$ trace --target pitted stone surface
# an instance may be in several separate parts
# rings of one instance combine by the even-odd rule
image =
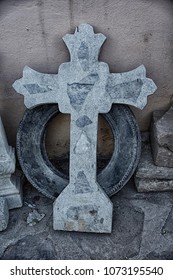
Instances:
[[[21,239],[11,246],[7,248],[4,254],[2,259],[5,260],[13,259],[16,260],[52,260],[57,259],[57,254],[51,240],[48,238],[45,239],[44,236],[40,236],[40,234],[36,235],[28,235]]]
[[[168,216],[162,229],[162,231],[164,234],[167,233],[173,233],[173,207],[172,207]]]
[[[0,116],[0,180],[6,176],[10,174],[14,173],[15,167],[15,162],[14,149],[10,146],[8,145],[6,136],[2,121]]]
[[[151,128],[151,140],[153,156],[154,161],[157,166],[169,167],[172,168],[173,166],[173,105],[167,112],[161,111],[157,111],[153,112],[153,116]]]
[[[154,163],[152,156],[150,144],[143,144],[142,148],[142,152],[140,161],[136,172],[136,176],[141,178],[158,179],[164,179],[173,180],[173,168],[164,167],[156,166]]]
[[[156,123],[156,138],[160,146],[168,148],[169,150],[173,152],[173,105]]]
[[[120,74],[110,74],[108,64],[98,61],[99,50],[106,38],[103,34],[94,34],[92,26],[86,24],[82,24],[76,28],[74,35],[67,34],[63,39],[69,49],[71,61],[60,65],[58,74],[54,75],[40,74],[27,67],[24,67],[23,78],[17,81],[13,85],[16,91],[24,95],[24,99],[25,105],[29,108],[46,103],[58,103],[61,113],[71,113],[70,164],[70,183],[63,191],[54,203],[54,221],[53,225],[55,230],[81,231],[92,232],[111,232],[112,224],[112,203],[100,187],[96,181],[96,149],[97,137],[98,113],[106,113],[110,110],[113,103],[118,103],[132,105],[141,109],[147,104],[147,96],[153,93],[157,89],[152,80],[146,78],[146,71],[143,65],[132,71]],[[85,175],[81,181],[81,187],[86,188],[86,184],[92,188],[92,192],[83,192],[76,193],[76,184],[82,171]],[[29,92],[33,88],[34,95]],[[90,125],[86,120],[91,119]],[[85,118],[81,120],[84,115]]]
[[[114,223],[111,235],[103,235],[97,236],[93,235],[89,235],[84,238],[80,235],[73,235],[72,238],[74,242],[76,242],[79,247],[80,248],[89,255],[91,259],[128,259],[133,257],[139,254],[141,240],[142,238],[142,234],[144,218],[144,213],[137,207],[133,207],[130,205],[122,205],[116,202],[114,205],[116,213],[116,217],[114,219]],[[128,235],[125,237],[126,234]]]
[[[4,128],[0,117],[0,197],[2,197],[6,199],[8,204],[8,208],[10,209],[17,208],[22,206],[22,192],[20,178],[15,176],[13,173],[14,173],[15,169],[15,162],[16,164],[14,149],[8,145]]]
[[[8,224],[9,218],[9,211],[7,203],[7,200],[4,198],[0,197],[0,231],[2,231],[6,229]]]
[[[136,187],[139,192],[160,191],[173,191],[173,168],[156,166],[153,160],[151,151],[150,144],[143,144],[141,157],[136,171],[135,177],[135,181]]]

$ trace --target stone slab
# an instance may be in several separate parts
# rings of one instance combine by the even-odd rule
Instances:
[[[6,229],[8,224],[9,218],[9,211],[7,202],[5,198],[0,197],[0,231],[2,231]]]
[[[28,235],[20,239],[17,243],[10,246],[7,249],[3,257],[3,260],[7,260],[11,259],[18,260],[57,260],[57,253],[54,246],[53,245],[51,239],[50,239],[44,234],[40,236],[40,234],[37,234],[33,235]]]
[[[4,183],[5,188],[2,189],[0,185],[0,196],[6,198],[9,210],[10,209],[22,207],[23,203],[23,191],[21,182],[20,178],[14,175],[12,175],[10,179],[8,177],[8,180],[4,179]],[[2,183],[0,179],[0,184]]]
[[[151,139],[152,151],[154,162],[157,166],[169,167],[173,167],[173,151],[172,147],[173,143],[173,133],[172,129],[173,125],[172,126],[173,120],[173,107],[171,107],[166,113],[163,111],[157,111],[153,112],[153,116],[151,126]]]
[[[153,112],[152,118],[154,123],[155,123],[162,118],[166,111],[164,110],[157,110]]]
[[[143,179],[147,178],[148,179],[156,179],[165,180],[165,179],[169,180],[173,180],[173,168],[156,166],[154,163],[152,156],[152,154],[150,144],[145,144],[143,143],[142,147],[142,151],[140,160],[136,171],[135,177],[141,178]]]
[[[135,178],[135,184],[138,192],[146,192],[157,191],[155,192],[162,191],[173,191],[173,180],[165,180],[153,179],[145,178],[147,179],[136,177]]]
[[[173,168],[155,166],[152,156],[150,144],[144,144],[143,142],[142,152],[138,167],[137,168],[135,176],[135,183],[136,187],[139,192],[160,191],[172,191],[173,189]]]
[[[15,171],[15,167],[16,163],[15,154],[14,148],[8,145],[6,136],[4,128],[2,122],[0,117],[0,197],[2,197],[7,200],[8,208],[9,209],[17,208],[22,206],[22,192],[21,175],[16,176],[14,173]]]
[[[162,232],[164,231],[164,235],[166,233],[173,233],[173,207],[172,207],[167,218],[163,227]]]
[[[156,129],[155,133],[156,139],[159,145],[167,148],[173,152],[173,106],[171,106],[169,110],[155,123],[155,129]]]
[[[15,165],[16,161],[15,159],[14,148],[8,145],[6,136],[3,124],[0,116],[0,177],[6,175],[14,173],[15,169]]]
[[[155,138],[152,135],[152,153],[155,165],[162,167],[164,167],[173,168],[173,152],[169,149],[165,147],[160,146],[157,142]]]

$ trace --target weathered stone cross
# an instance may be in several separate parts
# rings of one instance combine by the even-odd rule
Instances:
[[[61,113],[71,113],[70,148],[70,181],[68,185],[54,202],[53,211],[53,225],[55,230],[79,231],[90,232],[111,232],[112,224],[112,203],[96,181],[96,155],[97,135],[98,113],[106,113],[110,110],[113,103],[118,103],[132,105],[141,109],[147,104],[147,96],[153,93],[157,89],[152,80],[146,78],[145,66],[141,66],[134,70],[126,73],[118,74],[110,74],[108,64],[98,61],[98,57],[101,46],[106,38],[103,34],[94,34],[92,26],[85,24],[81,24],[76,30],[74,35],[66,35],[63,39],[69,49],[71,62],[61,64],[59,68],[59,73],[54,75],[39,73],[28,67],[24,68],[22,79],[16,81],[13,86],[17,92],[24,95],[24,102],[27,108],[31,108],[46,103],[58,103]]]

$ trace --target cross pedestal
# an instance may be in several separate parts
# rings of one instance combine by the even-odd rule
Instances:
[[[87,24],[83,24],[76,28],[74,35],[66,35],[63,39],[69,49],[70,55],[70,62],[64,63],[60,65],[58,74],[53,75],[49,74],[42,74],[35,71],[28,67],[24,67],[23,78],[15,82],[13,86],[17,92],[24,95],[24,101],[27,108],[32,108],[40,104],[51,103],[58,103],[60,111],[71,115],[70,139],[70,180],[69,184],[62,192],[55,201],[53,207],[53,226],[55,230],[81,231],[88,232],[104,232],[110,233],[112,226],[112,203],[96,181],[96,155],[98,116],[99,113],[108,113],[113,103],[127,104],[135,106],[141,109],[147,104],[147,96],[155,91],[156,87],[152,80],[146,78],[146,71],[143,65],[132,71],[125,73],[118,74],[110,73],[107,63],[98,62],[98,57],[101,46],[106,39],[103,34],[95,34],[92,27]]]
[[[20,178],[13,174],[15,171],[15,163],[16,165],[15,153],[14,148],[8,145],[4,128],[3,124],[0,116],[0,197],[4,198],[7,202],[8,206],[8,210],[9,209],[17,208],[22,206],[22,196],[23,198],[22,189],[22,185],[20,181]]]

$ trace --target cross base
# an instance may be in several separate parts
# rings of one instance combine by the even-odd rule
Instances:
[[[54,230],[77,231],[84,232],[107,233],[111,233],[112,227],[112,214],[113,208],[112,203],[105,193],[101,189],[98,184],[95,183],[95,187],[92,187],[92,192],[79,193],[75,194],[75,186],[70,184],[64,190],[60,195],[55,201],[53,207],[53,226]]]
[[[6,199],[7,200],[8,208],[10,209],[22,207],[23,203],[23,197],[22,186],[20,178],[14,175],[10,176],[8,175],[1,178],[0,179],[0,197],[2,197]]]

